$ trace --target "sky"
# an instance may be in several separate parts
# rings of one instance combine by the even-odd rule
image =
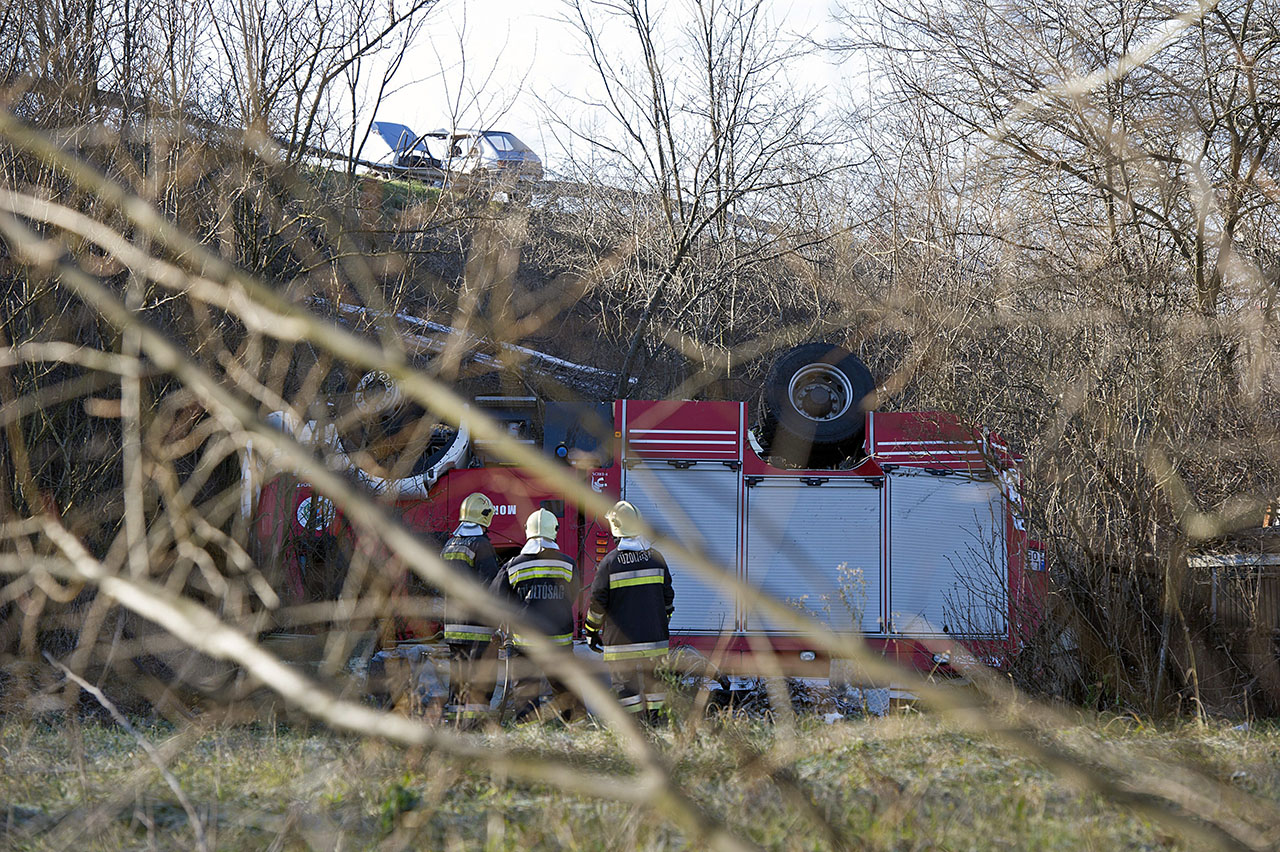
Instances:
[[[462,106],[459,126],[485,125],[514,133],[537,151],[552,170],[564,151],[546,120],[546,104],[559,111],[582,110],[571,98],[589,96],[594,79],[582,54],[580,35],[562,18],[567,8],[562,0],[442,0],[429,17],[425,32],[397,78],[398,88],[378,107],[377,118],[405,124],[418,133],[452,124],[451,118]],[[832,33],[829,10],[832,0],[765,0],[781,33],[808,33],[819,39]],[[814,84],[839,85],[842,70],[821,59],[811,57],[797,73]],[[375,143],[366,148],[366,158],[375,159],[386,149]],[[681,0],[652,0],[655,9],[664,3],[677,6]]]

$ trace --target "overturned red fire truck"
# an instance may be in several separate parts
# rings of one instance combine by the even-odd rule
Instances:
[[[759,412],[742,402],[621,400],[610,404],[541,402],[527,397],[476,397],[473,404],[506,425],[512,435],[572,464],[597,492],[629,500],[660,533],[699,551],[737,577],[838,631],[858,632],[875,648],[909,666],[929,670],[974,657],[999,667],[1015,650],[1044,593],[1044,556],[1028,537],[1020,512],[1018,457],[996,437],[942,412],[865,412],[863,403],[875,385],[857,357],[827,344],[806,344],[781,355],[768,375]],[[461,499],[478,490],[491,498],[498,510],[488,532],[500,556],[516,554],[524,541],[524,518],[544,507],[560,518],[558,547],[578,559],[589,585],[595,566],[612,546],[608,524],[518,467],[499,463],[463,430],[436,425],[405,475],[390,479],[366,472],[334,423],[306,422],[277,413],[276,424],[332,453],[365,486],[392,501],[407,527],[442,542],[456,525]],[[728,672],[759,673],[757,653],[767,647],[788,673],[826,674],[827,662],[800,633],[772,621],[674,556],[668,557],[676,594],[671,645],[695,647]],[[339,542],[354,535],[332,502],[295,478],[275,477],[256,490],[254,529],[265,550],[277,555],[286,599],[338,595],[340,582],[316,589],[318,541]],[[373,372],[362,379],[351,403],[392,433],[424,415],[402,404],[389,378]],[[431,632],[421,623],[400,632]]]

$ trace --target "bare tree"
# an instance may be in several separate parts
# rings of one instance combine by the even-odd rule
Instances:
[[[879,189],[870,201],[879,217],[854,250],[868,260],[856,289],[865,328],[890,342],[905,331],[916,354],[901,359],[904,405],[944,405],[999,428],[1028,450],[1032,507],[1059,562],[1063,612],[1092,664],[1092,676],[1114,700],[1157,709],[1171,693],[1209,701],[1198,672],[1217,672],[1213,702],[1239,700],[1241,683],[1194,616],[1198,586],[1186,573],[1186,549],[1260,516],[1263,497],[1277,489],[1274,381],[1277,366],[1275,233],[1279,218],[1270,176],[1276,166],[1275,38],[1266,4],[1194,6],[1179,16],[1160,6],[984,3],[940,6],[924,3],[878,5],[867,18],[846,14],[850,37],[843,48],[872,51],[881,73],[874,134]]]
[[[287,147],[286,161],[293,163],[308,155],[318,143],[338,143],[337,135],[354,133],[352,124],[331,125],[341,85],[351,86],[350,75],[386,51],[393,52],[386,66],[394,71],[437,0],[415,0],[402,9],[333,0],[294,2],[277,0],[219,5],[210,0],[210,18],[223,64],[234,92],[237,123],[273,137],[279,136]]]
[[[612,194],[613,208],[630,210],[644,251],[638,258],[642,272],[638,311],[629,319],[617,393],[630,394],[632,372],[657,318],[690,329],[690,310],[714,303],[710,320],[697,328],[697,337],[725,348],[739,301],[746,299],[738,284],[750,271],[787,255],[816,234],[818,222],[809,215],[786,221],[796,210],[786,202],[804,187],[823,181],[846,165],[832,149],[838,138],[822,126],[814,100],[786,76],[789,66],[802,55],[802,46],[781,37],[760,0],[693,0],[666,8],[662,17],[644,0],[570,0],[566,17],[582,34],[588,60],[599,82],[599,104],[608,122],[595,128],[565,126],[568,133],[600,156],[598,175],[624,192]]]

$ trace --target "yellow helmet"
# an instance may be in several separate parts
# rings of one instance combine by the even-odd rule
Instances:
[[[638,510],[630,503],[626,501],[618,501],[605,517],[609,523],[612,534],[616,537],[626,537],[637,536],[642,533],[641,519]]]
[[[555,541],[558,531],[558,522],[554,514],[545,509],[540,509],[528,516],[526,524],[526,538],[543,538]]]
[[[477,492],[469,495],[462,501],[460,509],[460,520],[464,522],[475,523],[488,528],[495,512],[495,507],[491,500],[482,493]]]

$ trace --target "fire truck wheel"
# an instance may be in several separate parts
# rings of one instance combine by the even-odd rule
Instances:
[[[357,385],[354,396],[356,407],[363,414],[368,415],[391,412],[400,406],[403,399],[401,391],[389,374],[383,371],[372,371],[365,374]]]
[[[343,436],[343,448],[348,454],[367,453],[385,468],[396,468],[407,478],[416,477],[432,469],[450,449],[457,437],[457,430],[438,423],[426,434],[416,433],[420,421],[429,414],[420,404],[406,399],[392,378],[384,372],[374,371],[366,374],[359,383],[354,396],[356,408],[363,416],[351,433]],[[412,459],[403,458],[400,454],[408,447],[414,446],[414,437],[421,452]]]
[[[867,367],[854,355],[842,348],[823,343],[810,343],[796,346],[775,359],[766,379],[763,392],[762,434],[771,443],[771,452],[799,465],[833,463],[856,449],[853,445],[862,432],[866,416],[860,403],[874,388],[874,381]]]

